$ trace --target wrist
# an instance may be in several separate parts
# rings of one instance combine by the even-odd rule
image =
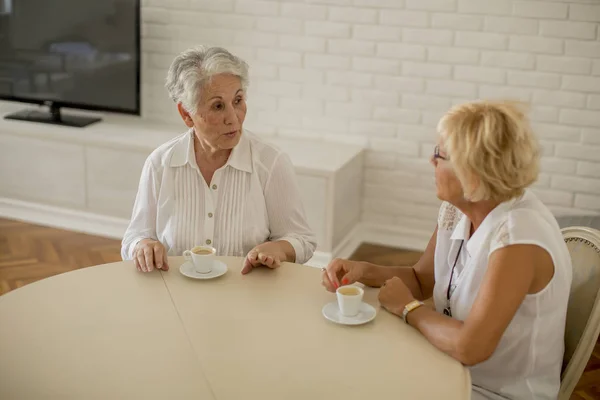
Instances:
[[[421,306],[408,314],[406,319],[406,323],[412,326],[416,327],[421,318],[423,313],[428,312],[425,310],[430,309],[429,307]]]
[[[264,249],[268,249],[270,248],[272,255],[278,257],[281,262],[290,262],[290,255],[288,254],[291,247],[292,254],[294,253],[293,248],[290,243],[284,240],[277,240],[279,241],[268,242],[266,243],[267,247]],[[261,251],[259,246],[259,252]]]
[[[424,304],[423,302],[415,299],[411,299],[402,309],[401,316],[405,323],[410,324],[409,320],[409,316],[414,315],[414,313],[418,313],[419,309],[423,309]]]
[[[416,300],[414,298],[410,298],[405,301],[402,301],[398,307],[392,311],[395,314],[404,320],[404,316],[403,315],[408,305],[412,303],[412,302]]]
[[[152,239],[145,238],[141,238],[143,239],[138,240],[133,247],[133,251],[135,252],[141,246],[151,240]]]
[[[282,240],[278,242],[278,251],[281,263],[282,262],[294,262],[295,260],[295,251],[291,243],[285,240]]]
[[[381,287],[386,280],[381,274],[377,265],[366,262],[361,261],[357,263],[361,266],[363,279],[367,282],[373,283],[372,287],[373,286]]]

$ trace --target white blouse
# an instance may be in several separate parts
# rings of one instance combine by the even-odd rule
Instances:
[[[557,222],[552,214],[532,192],[527,191],[522,197],[500,204],[486,217],[473,236],[469,237],[471,222],[455,207],[447,203],[443,203],[439,214],[437,239],[435,253],[435,275],[434,300],[437,312],[443,312],[447,302],[447,291],[452,268],[463,240],[463,248],[457,261],[451,291],[450,305],[453,318],[464,321],[468,316],[488,268],[489,257],[496,249],[515,244],[534,244],[543,248],[550,254],[554,264],[554,274],[547,286],[538,293],[527,295],[503,335],[495,351],[489,359],[470,368],[473,386],[473,399],[556,399],[559,389],[564,347],[565,321],[572,276],[571,259]]]
[[[194,130],[189,131],[158,147],[147,159],[143,168],[131,220],[122,242],[121,256],[125,261],[132,258],[135,245],[142,239],[149,238],[160,241],[165,247],[169,255],[180,255],[185,250],[204,243],[215,247],[218,255],[244,256],[255,246],[267,241],[286,240],[294,247],[297,263],[304,263],[311,258],[316,246],[315,238],[306,221],[304,209],[300,197],[294,169],[288,156],[274,146],[265,142],[247,131],[243,131],[240,141],[232,151],[226,164],[215,172],[210,184],[206,183],[196,162],[194,150]]]

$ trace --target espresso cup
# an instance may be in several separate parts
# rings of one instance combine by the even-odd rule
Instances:
[[[348,317],[352,317],[356,316],[359,312],[363,297],[364,293],[363,289],[357,286],[351,285],[345,285],[347,286],[342,286],[337,289],[336,292],[338,303],[339,308],[342,315]]]
[[[195,272],[203,274],[208,273],[212,271],[212,267],[214,260],[214,256],[216,252],[215,248],[208,246],[196,246],[189,250],[185,250],[182,255],[189,261],[193,264]]]

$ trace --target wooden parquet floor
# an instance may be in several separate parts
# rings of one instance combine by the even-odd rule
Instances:
[[[120,261],[120,241],[17,221],[0,218],[0,295],[35,281],[72,270],[105,263]],[[382,265],[410,265],[417,261],[422,253],[369,244],[364,244],[353,254],[352,259],[366,261]],[[599,341],[571,398],[573,400],[600,400],[600,341]]]
[[[120,241],[99,237],[58,229],[34,225],[22,222],[5,219],[0,219],[0,295],[12,290],[41,279],[76,269],[111,262],[120,261]]]

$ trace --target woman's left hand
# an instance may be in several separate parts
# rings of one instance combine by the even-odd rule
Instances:
[[[257,246],[249,252],[244,261],[244,265],[241,272],[244,274],[250,273],[253,268],[264,266],[273,269],[280,267],[282,261],[285,261],[286,256],[284,251],[283,251],[279,242],[267,242]]]
[[[381,305],[390,312],[398,316],[402,315],[405,305],[414,300],[414,296],[401,279],[397,277],[393,277],[385,282],[385,284],[381,287],[378,298]]]

